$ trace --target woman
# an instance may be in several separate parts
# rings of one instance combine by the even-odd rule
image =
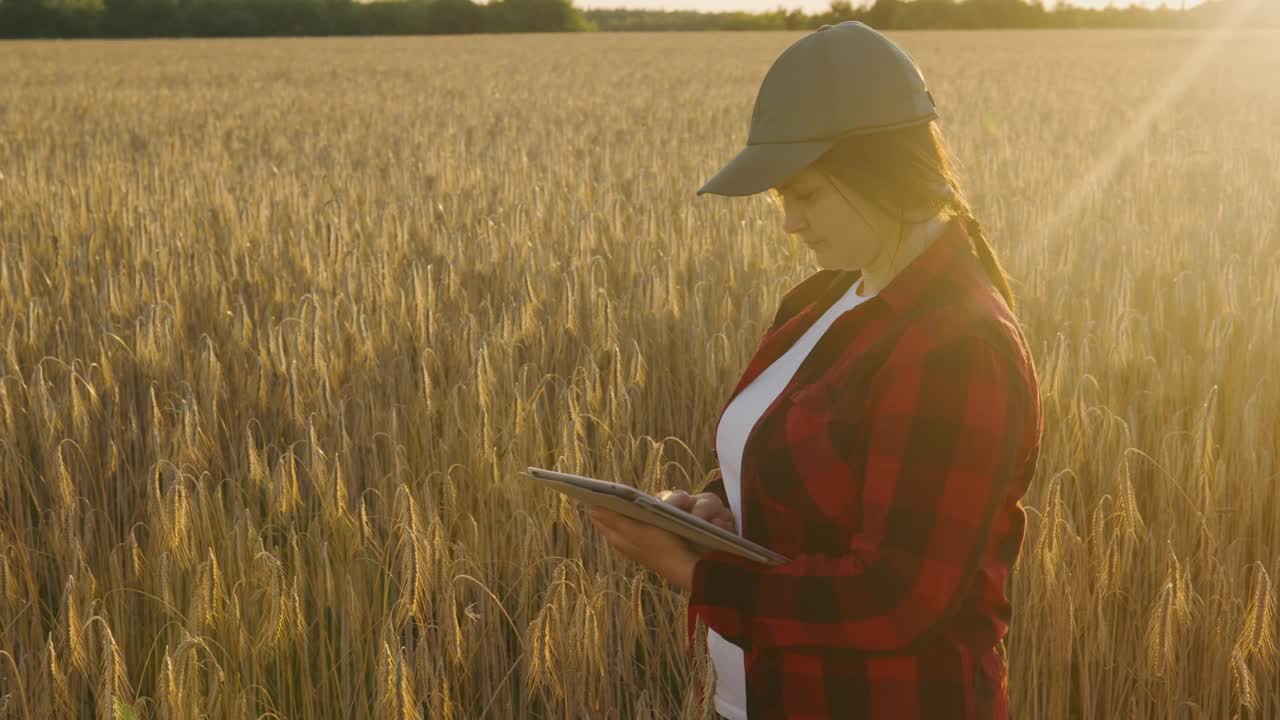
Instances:
[[[747,147],[699,191],[740,197],[768,190],[784,211],[784,230],[810,247],[822,269],[789,291],[722,413],[715,442],[721,475],[696,496],[664,490],[663,499],[781,553],[790,561],[769,567],[720,552],[695,553],[676,535],[595,509],[591,520],[614,547],[690,592],[687,633],[691,644],[698,617],[708,628],[708,648],[717,673],[716,709],[725,718],[1007,718],[1008,711],[1003,641],[1011,618],[1007,581],[1024,537],[1022,498],[1036,470],[1041,429],[1038,381],[1006,278],[960,190],[943,145],[933,101],[917,66],[901,48],[860,22],[821,27],[786,50],[770,68],[757,95]]]

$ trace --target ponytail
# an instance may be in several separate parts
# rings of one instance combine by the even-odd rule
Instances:
[[[1016,300],[1008,281],[1009,277],[992,250],[978,221],[961,193],[957,191],[953,193],[949,206],[964,226],[973,248],[993,286],[998,290],[1011,312],[1016,312]]]

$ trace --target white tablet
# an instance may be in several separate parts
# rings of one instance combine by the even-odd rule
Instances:
[[[682,537],[698,548],[728,552],[744,558],[770,565],[788,563],[788,558],[659,499],[626,485],[530,466],[528,470],[533,478],[587,505],[600,506],[638,521],[665,529]]]

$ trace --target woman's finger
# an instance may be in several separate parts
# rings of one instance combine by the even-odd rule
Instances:
[[[635,545],[626,534],[615,529],[603,526],[599,528],[601,534],[609,544],[611,546],[623,555],[633,559],[638,559]]]
[[[602,536],[611,544],[615,544],[615,537],[616,533],[612,527],[601,521],[595,518],[590,518],[593,525]]]
[[[625,516],[602,508],[593,508],[588,514],[594,525],[603,531],[608,531],[617,536],[624,536],[628,534],[636,523]]]
[[[691,511],[695,504],[694,498],[684,491],[678,490],[663,490],[657,497],[667,503],[682,510]]]
[[[725,508],[723,504],[718,498],[710,497],[700,497],[694,504],[692,512],[700,517],[708,518],[717,517]]]

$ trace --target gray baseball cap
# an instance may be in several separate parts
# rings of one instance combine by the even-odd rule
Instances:
[[[937,118],[934,102],[918,67],[906,51],[877,31],[856,20],[823,26],[788,47],[773,63],[762,82],[755,101],[746,147],[697,191],[697,195],[708,193],[729,196],[751,195],[780,185],[809,165],[845,136],[893,129],[926,123]]]

